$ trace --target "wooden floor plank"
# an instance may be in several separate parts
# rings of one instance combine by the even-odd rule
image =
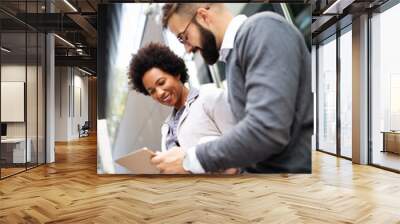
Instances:
[[[92,136],[81,140],[56,144],[56,163],[42,166],[0,181],[0,223],[212,223],[400,223],[400,175],[369,166],[356,165],[347,160],[340,159],[320,152],[313,152],[313,173],[309,175],[244,175],[232,177],[228,176],[161,176],[97,175],[96,158],[96,138]]]

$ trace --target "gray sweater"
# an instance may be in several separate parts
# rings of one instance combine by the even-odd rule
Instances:
[[[235,38],[234,46],[227,57],[226,70],[228,89],[228,98],[230,106],[237,123],[233,129],[217,140],[199,145],[196,150],[196,154],[205,171],[209,172],[227,169],[233,167],[244,167],[248,172],[265,173],[311,173],[311,138],[313,130],[313,98],[311,90],[311,57],[300,32],[293,26],[289,24],[279,15],[269,12],[263,12],[249,17],[239,29]]]

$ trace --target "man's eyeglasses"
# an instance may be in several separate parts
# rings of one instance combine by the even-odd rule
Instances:
[[[177,39],[178,39],[180,43],[185,44],[187,41],[187,36],[185,34],[188,28],[195,18],[197,14],[197,9],[195,13],[183,31],[177,34]],[[209,6],[204,9],[208,10],[210,8]]]

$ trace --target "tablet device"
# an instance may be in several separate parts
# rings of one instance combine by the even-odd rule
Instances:
[[[156,154],[155,152],[147,148],[141,148],[130,153],[116,160],[115,162],[131,171],[134,174],[159,174],[160,170],[154,165],[150,162],[152,157]]]

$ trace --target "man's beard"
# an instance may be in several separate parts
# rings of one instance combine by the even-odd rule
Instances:
[[[200,51],[203,58],[207,64],[211,65],[217,62],[217,61],[219,57],[219,52],[218,48],[216,44],[216,40],[214,35],[211,31],[207,29],[202,27],[200,24],[196,23],[198,27],[201,34],[200,39],[201,37],[201,47]]]

